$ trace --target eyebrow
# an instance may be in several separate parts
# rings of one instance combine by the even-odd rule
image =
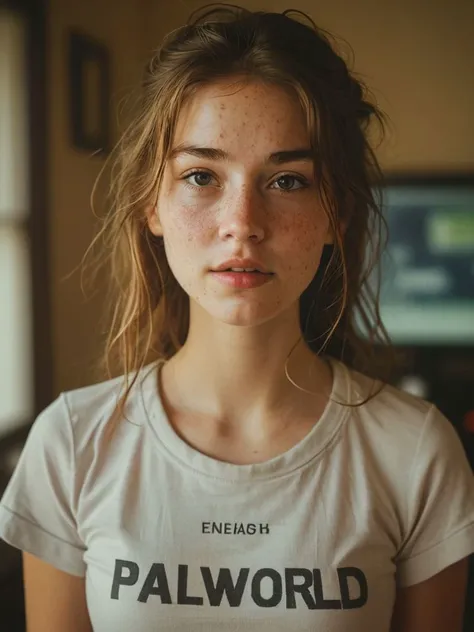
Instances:
[[[190,144],[181,144],[170,150],[169,159],[172,160],[181,155],[189,155],[200,158],[217,161],[228,161],[232,158],[228,153],[221,149],[209,147],[202,147]],[[276,164],[280,164],[297,161],[314,161],[314,151],[309,148],[299,148],[295,149],[275,152],[269,155],[265,161],[267,163]]]

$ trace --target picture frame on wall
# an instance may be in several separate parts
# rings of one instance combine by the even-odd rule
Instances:
[[[110,141],[111,62],[109,51],[106,45],[87,34],[75,29],[70,29],[68,35],[69,89],[70,130],[72,144],[76,149],[101,154],[107,154],[110,150]]]

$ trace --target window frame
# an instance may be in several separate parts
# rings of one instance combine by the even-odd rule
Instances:
[[[28,94],[27,109],[28,113],[29,163],[29,198],[30,202],[29,213],[23,226],[29,243],[32,316],[33,408],[33,417],[23,425],[4,436],[0,437],[0,460],[3,453],[24,443],[35,418],[53,399],[53,364],[51,318],[51,297],[49,207],[49,145],[47,60],[46,56],[48,0],[0,0],[0,7],[22,13],[26,22],[27,38],[26,47]]]

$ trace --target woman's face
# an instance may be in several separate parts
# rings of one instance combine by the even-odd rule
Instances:
[[[255,82],[237,83],[227,80],[202,87],[187,103],[178,121],[171,157],[167,162],[156,209],[149,215],[149,226],[154,234],[163,236],[167,258],[174,276],[195,304],[192,308],[204,309],[212,318],[230,324],[244,326],[256,325],[298,309],[299,297],[316,274],[324,244],[330,242],[328,219],[319,201],[304,114],[298,100],[281,88]],[[222,267],[257,267],[270,274],[236,272],[216,273]],[[239,259],[252,259],[256,265],[239,263]],[[237,259],[232,266],[225,263]]]

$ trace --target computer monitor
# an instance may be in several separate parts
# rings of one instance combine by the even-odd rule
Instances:
[[[380,265],[381,279],[381,312],[382,320],[395,345],[470,345],[474,343],[474,176],[458,178],[388,179],[383,198],[383,212],[388,224],[388,243]]]

